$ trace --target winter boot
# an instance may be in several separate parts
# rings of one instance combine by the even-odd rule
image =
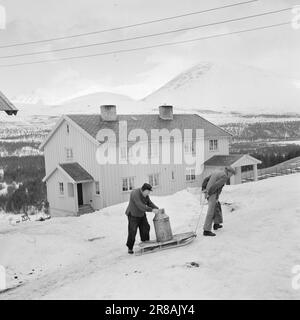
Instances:
[[[216,234],[210,231],[205,231],[204,229],[203,235],[206,236],[216,236]]]
[[[133,254],[135,252],[131,249],[128,249],[128,254]]]
[[[218,230],[219,229],[224,227],[220,224],[214,224],[213,227],[214,230]]]

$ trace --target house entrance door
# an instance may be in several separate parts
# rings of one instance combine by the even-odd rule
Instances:
[[[83,205],[83,196],[82,185],[80,182],[78,185],[77,183],[77,188],[78,200],[78,204],[79,206]]]

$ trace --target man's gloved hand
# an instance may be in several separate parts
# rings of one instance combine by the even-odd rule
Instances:
[[[209,197],[207,189],[206,191],[205,189],[204,194],[205,199],[208,199]]]

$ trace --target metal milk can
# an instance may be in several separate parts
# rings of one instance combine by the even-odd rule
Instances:
[[[171,228],[169,218],[165,213],[165,209],[159,209],[158,213],[154,215],[153,221],[155,229],[156,236],[157,242],[160,242],[172,240],[173,237]]]

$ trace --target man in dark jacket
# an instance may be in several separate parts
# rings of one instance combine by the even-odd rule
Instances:
[[[126,210],[126,214],[128,217],[128,237],[126,245],[127,245],[129,254],[133,254],[133,248],[137,231],[138,227],[139,229],[141,241],[148,241],[150,238],[150,226],[147,220],[146,212],[151,212],[158,213],[158,207],[150,200],[149,195],[152,190],[152,186],[146,182],[141,188],[133,190],[130,195],[130,198],[128,206]]]
[[[224,171],[216,171],[211,175],[206,187],[206,195],[208,199],[208,207],[207,214],[204,225],[203,230],[204,228],[203,236],[215,236],[216,234],[211,231],[213,222],[214,222],[214,231],[222,227],[221,223],[222,223],[221,207],[219,201],[218,203],[219,196],[224,186],[230,178],[231,176],[235,174],[235,170],[231,167],[225,167]]]

